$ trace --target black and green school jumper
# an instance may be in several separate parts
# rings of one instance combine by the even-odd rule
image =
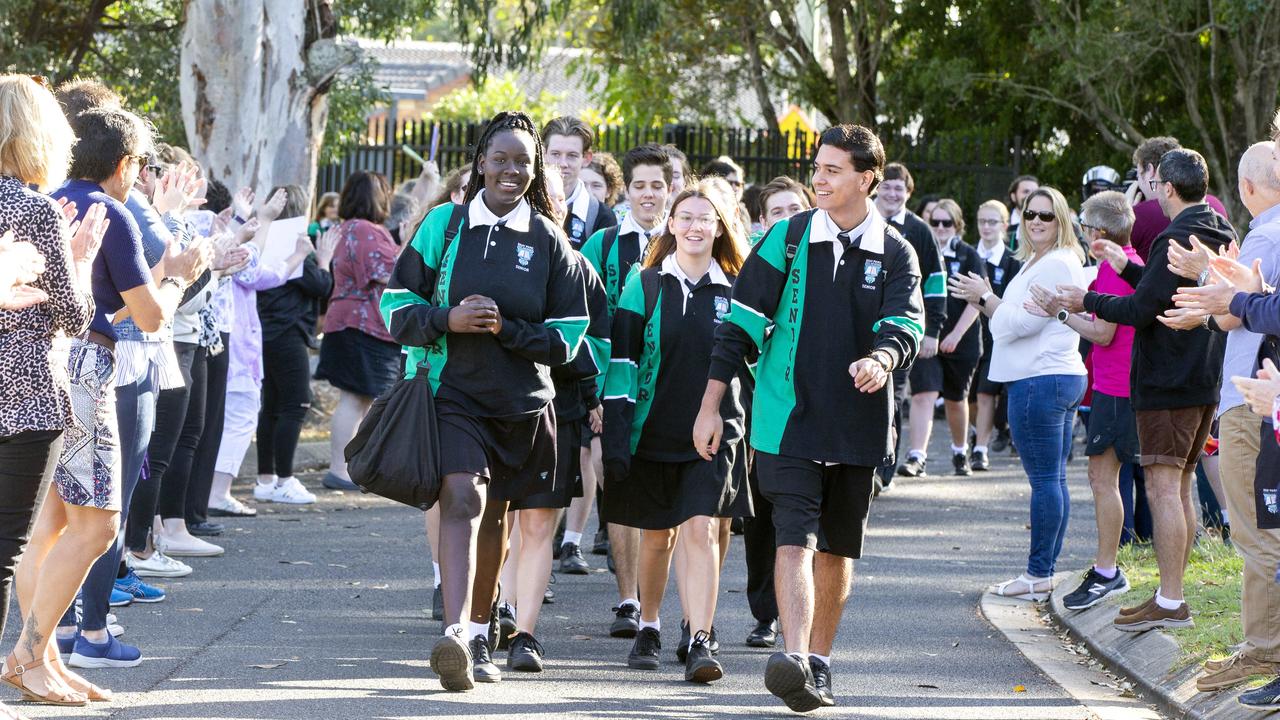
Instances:
[[[743,441],[745,412],[739,375],[746,371],[741,360],[720,408],[726,425],[719,452],[712,461],[701,460],[692,443],[692,426],[699,411],[717,328],[729,313],[733,282],[716,265],[695,283],[683,277],[672,254],[660,267],[633,270],[625,285],[613,322],[612,353],[604,397],[605,427],[602,443],[605,468],[605,489],[601,511],[606,522],[653,530],[674,528],[694,516],[736,517],[752,515],[746,477],[746,448]]]
[[[392,337],[407,347],[406,377],[416,375],[420,361],[429,364],[429,379],[435,394],[442,452],[441,473],[469,472],[490,478],[490,496],[510,500],[554,489],[554,391],[549,368],[567,363],[576,353],[589,323],[583,278],[564,235],[553,222],[525,206],[500,222],[481,224],[472,220],[492,215],[483,205],[483,192],[457,213],[451,203],[432,209],[398,260],[381,301],[381,310]],[[494,299],[503,317],[499,334],[448,332],[449,310],[474,293]],[[446,248],[446,231],[452,218],[460,230]],[[528,213],[528,229],[517,229],[519,212]]]
[[[569,363],[551,368],[551,374],[556,393],[553,403],[556,417],[556,478],[554,490],[511,502],[510,510],[544,508],[568,508],[574,498],[581,497],[584,490],[580,467],[582,437],[589,431],[588,413],[600,406],[598,378],[604,375],[608,365],[610,338],[610,329],[603,284],[581,254],[575,251],[574,255],[582,270],[590,319],[585,340],[575,357]]]
[[[874,468],[892,460],[892,382],[873,394],[859,392],[847,370],[852,362],[882,350],[894,368],[908,367],[914,360],[925,332],[920,270],[912,246],[877,215],[868,223],[876,230],[844,250],[837,265],[829,242],[810,243],[814,221],[828,222],[820,210],[810,210],[775,224],[750,254],[735,283],[731,313],[719,328],[709,378],[729,383],[752,348],[760,350],[752,410],[751,446],[760,452],[813,461]],[[797,223],[804,224],[793,258],[788,259],[788,228]]]

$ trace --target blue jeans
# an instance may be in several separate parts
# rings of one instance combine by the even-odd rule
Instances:
[[[121,454],[122,501],[121,524],[128,518],[132,496],[140,478],[149,442],[154,428],[157,397],[157,393],[149,373],[138,384],[116,387],[117,417]],[[111,592],[117,579],[122,555],[122,533],[107,551],[92,565],[82,587],[83,612],[81,626],[83,630],[105,630]],[[61,625],[75,625],[73,604],[64,616]]]
[[[1072,375],[1045,375],[1007,383],[1010,430],[1032,489],[1030,505],[1031,533],[1027,572],[1031,577],[1049,577],[1054,574],[1056,561],[1061,551],[1068,524],[1070,505],[1066,476],[1067,457],[1071,446],[1072,430],[1075,412],[1084,395],[1087,377]]]

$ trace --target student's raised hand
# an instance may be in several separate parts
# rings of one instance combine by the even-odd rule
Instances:
[[[702,408],[697,416],[693,429],[693,442],[695,449],[703,460],[711,461],[718,451],[723,432],[723,419],[716,409]]]
[[[884,365],[877,359],[870,357],[859,359],[850,365],[849,372],[854,379],[855,387],[863,393],[874,393],[883,388],[888,380],[889,374]]]

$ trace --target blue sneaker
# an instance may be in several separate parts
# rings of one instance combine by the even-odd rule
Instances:
[[[131,568],[125,578],[116,579],[113,592],[113,598],[115,593],[127,594],[132,602],[145,603],[157,603],[165,600],[167,595],[165,590],[147,584],[140,579]]]
[[[121,589],[119,584],[121,581],[117,580],[114,588],[112,589],[109,602],[109,607],[120,607],[130,605],[135,599],[133,595],[129,592]]]
[[[65,657],[71,654],[74,649],[75,643],[79,635],[78,628],[76,633],[66,637],[56,636],[56,640],[59,654]]]
[[[141,651],[136,647],[128,645],[109,635],[107,642],[99,644],[89,641],[81,634],[75,640],[74,647],[67,664],[72,667],[84,669],[107,668],[128,668],[138,666],[142,661]]]

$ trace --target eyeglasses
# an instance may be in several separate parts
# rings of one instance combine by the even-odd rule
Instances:
[[[929,224],[935,228],[950,228],[954,226],[954,221],[950,219],[930,219]]]
[[[129,159],[136,160],[140,168],[145,166],[148,160],[148,156],[144,154],[129,154],[125,156],[124,155],[124,159]]]
[[[1022,216],[1024,220],[1029,221],[1037,218],[1046,223],[1052,222],[1056,220],[1056,216],[1053,212],[1045,211],[1035,211],[1027,209],[1023,211]]]
[[[988,226],[996,226],[1002,223],[997,219],[979,219],[978,222],[979,225]]]
[[[687,228],[691,228],[697,225],[704,227],[716,227],[718,221],[717,217],[713,215],[695,216],[684,213],[677,213],[674,217],[674,222],[678,227]]]
[[[1153,178],[1148,181],[1151,190],[1155,190],[1161,185],[1168,181],[1157,178]]]
[[[1081,222],[1079,224],[1082,230],[1089,231],[1097,231],[1101,232],[1102,230],[1101,228]]]

